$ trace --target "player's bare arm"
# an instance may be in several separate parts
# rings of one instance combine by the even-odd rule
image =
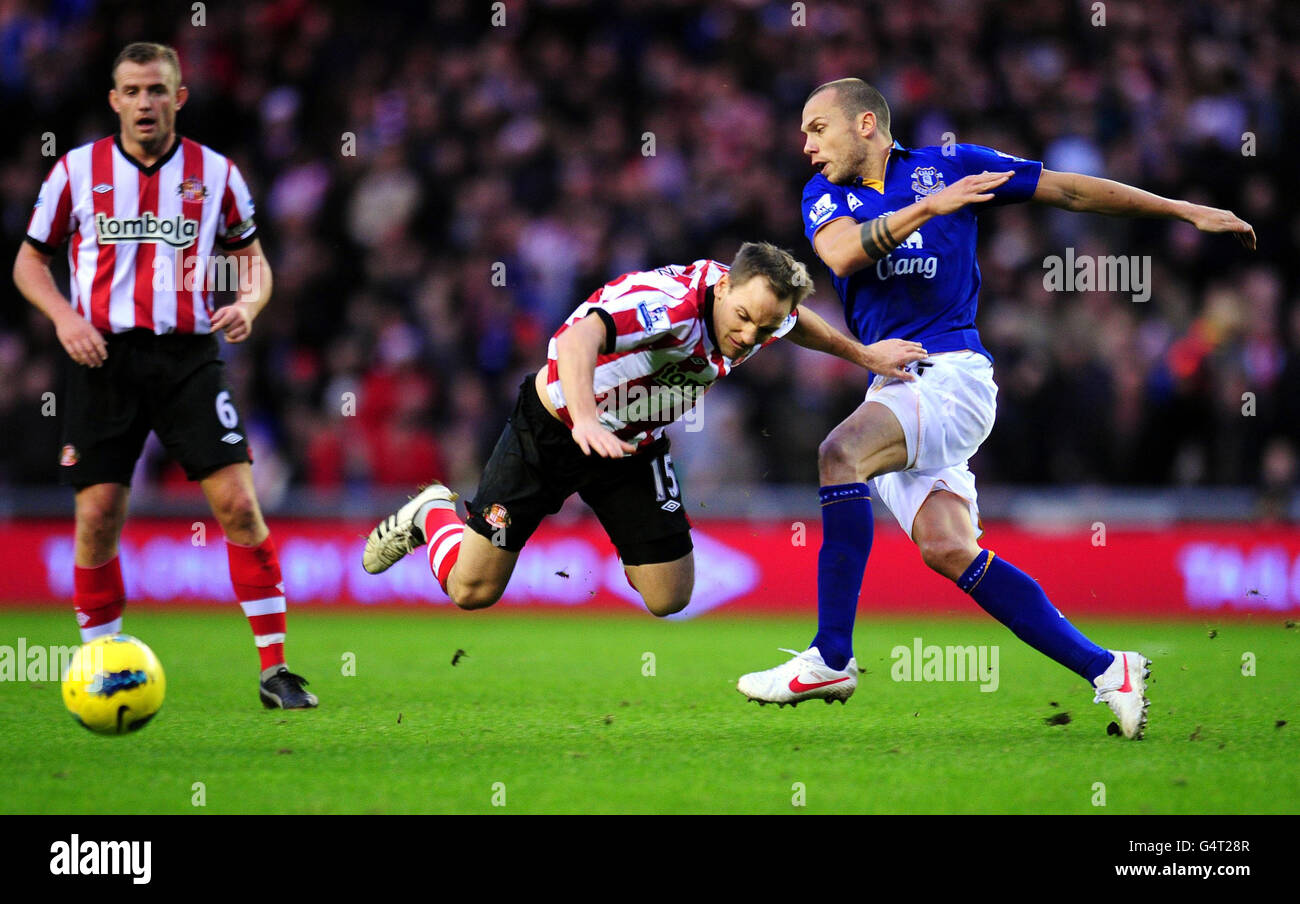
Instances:
[[[222,330],[228,342],[236,343],[247,339],[251,332],[252,322],[270,299],[272,288],[272,276],[270,267],[260,245],[260,240],[254,239],[249,245],[228,253],[240,259],[238,272],[244,273],[247,266],[256,276],[249,282],[247,290],[241,290],[234,303],[217,310],[212,319],[212,331]]]
[[[14,283],[22,295],[53,322],[59,342],[75,363],[91,367],[99,367],[106,361],[108,353],[107,346],[101,333],[73,309],[69,300],[57,287],[50,268],[50,256],[43,253],[28,242],[23,242],[15,260],[13,272]]]
[[[839,357],[874,373],[912,382],[916,378],[904,369],[909,363],[927,358],[927,352],[920,343],[899,339],[887,339],[866,346],[836,330],[823,318],[806,306],[801,306],[796,324],[785,337],[800,346]]]
[[[1235,234],[1244,246],[1252,250],[1257,246],[1253,227],[1230,211],[1163,197],[1116,181],[1075,173],[1051,171],[1044,168],[1032,200],[1076,212],[1087,212],[1118,216],[1170,218],[1184,220],[1204,232]]]
[[[837,276],[844,277],[873,264],[886,256],[905,241],[907,237],[935,216],[950,214],[968,205],[991,200],[995,189],[1007,182],[1014,173],[1008,171],[968,175],[947,187],[886,217],[879,217],[860,224],[846,216],[827,222],[814,236],[814,246],[818,255]]]
[[[606,342],[606,328],[602,318],[589,314],[559,336],[556,341],[559,378],[573,426],[572,433],[574,440],[586,455],[595,454],[609,458],[618,458],[635,451],[635,447],[617,437],[600,423],[595,403],[594,384],[595,363],[599,352]]]

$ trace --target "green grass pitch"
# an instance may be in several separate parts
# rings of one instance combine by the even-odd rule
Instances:
[[[781,662],[777,648],[803,645],[815,620],[717,617],[670,623],[643,616],[532,615],[514,611],[460,612],[290,613],[288,657],[323,701],[316,712],[264,711],[256,698],[256,661],[247,624],[233,605],[213,612],[128,610],[125,628],[151,645],[167,669],[168,695],[160,715],[137,735],[99,738],[77,726],[63,708],[58,682],[0,681],[0,813],[1294,813],[1300,810],[1300,786],[1294,780],[1300,740],[1300,628],[1287,628],[1283,617],[1209,623],[1085,622],[1080,627],[1104,645],[1141,650],[1154,660],[1148,738],[1137,743],[1106,735],[1109,714],[1082,680],[1026,647],[992,620],[859,618],[857,654],[866,674],[847,706],[810,702],[795,709],[748,705],[734,689],[739,674]],[[999,689],[985,694],[976,683],[894,682],[890,650],[918,636],[927,644],[998,644]],[[69,644],[76,638],[71,612],[52,605],[43,610],[0,613],[0,644]],[[1256,675],[1242,675],[1243,653],[1254,654]],[[354,655],[355,675],[343,674]]]

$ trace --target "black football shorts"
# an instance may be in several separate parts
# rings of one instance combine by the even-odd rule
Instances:
[[[198,480],[229,464],[252,461],[243,424],[233,403],[214,335],[158,334],[140,328],[105,337],[109,354],[103,366],[94,369],[68,361],[61,417],[63,442],[59,469],[61,482],[79,489],[104,482],[128,485],[150,429],[154,430],[169,454],[181,464],[189,480]]]
[[[615,459],[584,455],[567,428],[546,410],[536,392],[534,372],[521,384],[518,402],[484,470],[477,493],[468,505],[468,526],[503,549],[519,551],[547,515],[555,514],[574,491],[594,511],[626,566],[671,562],[691,552],[690,528],[665,436],[637,454]]]

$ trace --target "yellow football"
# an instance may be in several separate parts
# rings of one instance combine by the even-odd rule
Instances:
[[[123,734],[140,729],[154,717],[162,705],[165,691],[165,676],[159,660],[146,644],[134,637],[121,633],[99,637],[83,645],[73,657],[63,678],[62,691],[65,705],[74,718],[87,729],[100,734]]]

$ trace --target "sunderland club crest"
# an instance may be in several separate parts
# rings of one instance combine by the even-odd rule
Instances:
[[[487,523],[494,528],[501,529],[509,527],[511,523],[511,519],[506,507],[498,503],[493,503],[491,506],[484,509],[482,515]]]
[[[198,179],[194,177],[188,177],[178,185],[178,193],[184,202],[196,202],[204,200],[207,196],[207,190],[205,185]]]
[[[923,196],[933,194],[940,191],[946,187],[943,176],[936,167],[919,167],[913,170],[912,187],[917,195]]]

